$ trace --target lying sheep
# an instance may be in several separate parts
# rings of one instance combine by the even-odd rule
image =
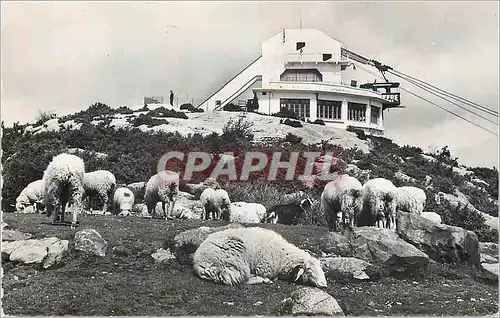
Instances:
[[[425,192],[421,189],[416,187],[408,186],[398,187],[396,192],[397,196],[397,210],[418,214],[420,215],[424,210],[426,201],[426,196]]]
[[[89,199],[96,194],[103,203],[102,212],[103,215],[107,212],[107,207],[109,199],[111,198],[116,186],[116,179],[113,173],[109,171],[105,170],[96,170],[96,171],[85,173],[83,180],[83,187],[85,191],[83,198],[84,200],[87,196]]]
[[[246,228],[228,229],[210,234],[197,249],[193,256],[194,270],[202,279],[210,280],[228,285],[270,283],[277,279],[290,280],[319,287],[328,287],[320,262],[315,258],[287,241],[279,234],[271,230],[256,227]]]
[[[43,194],[43,202],[46,206],[47,216],[52,216],[52,223],[55,224],[60,216],[60,222],[64,222],[64,215],[67,203],[72,208],[72,219],[71,228],[75,228],[77,224],[77,215],[82,209],[82,199],[84,191],[83,186],[83,179],[85,172],[84,162],[80,157],[64,153],[54,157],[45,170],[43,176],[44,187]]]
[[[172,219],[173,211],[177,195],[179,191],[179,174],[170,170],[166,170],[161,173],[152,176],[148,181],[146,186],[145,197],[146,204],[148,209],[148,213],[152,216],[157,213],[155,211],[156,204],[160,201],[162,202],[162,208],[164,213],[165,219]],[[167,209],[164,207],[167,203]]]
[[[229,219],[224,220],[235,223],[261,223],[265,222],[266,218],[266,208],[262,204],[256,203],[239,202],[231,203],[229,213]]]
[[[16,199],[15,208],[17,212],[21,212],[28,206],[34,204],[36,213],[41,211],[39,206],[43,199],[43,194],[44,180],[38,180],[30,183],[24,188]]]
[[[200,200],[204,208],[204,212],[205,220],[208,220],[211,213],[211,215],[213,220],[218,220],[222,219],[229,220],[229,215],[228,217],[231,202],[228,194],[225,190],[221,189],[215,190],[211,188],[207,188],[200,194]]]
[[[134,202],[134,196],[133,192],[129,189],[124,187],[121,187],[116,189],[113,196],[113,202],[112,206],[113,214],[128,215],[132,214],[132,209]]]
[[[299,223],[300,219],[307,209],[309,209],[312,205],[312,201],[309,197],[301,200],[299,204],[293,203],[284,204],[280,205],[276,205],[269,209],[266,222],[275,224],[277,223],[289,225],[296,225]]]
[[[140,203],[144,201],[144,199],[146,188],[146,182],[133,182],[135,183],[128,184],[126,187],[132,191],[134,195],[135,201],[135,203]]]
[[[344,174],[326,184],[321,196],[320,203],[320,211],[322,212],[326,219],[329,229],[336,231],[337,219],[338,214],[341,213],[342,223],[344,226],[347,222],[351,228],[357,224],[356,219],[362,208],[362,200],[361,196],[362,190],[362,185],[357,179],[346,174]]]
[[[358,226],[371,226],[375,225],[380,227],[391,228],[391,224],[395,224],[395,217],[397,202],[396,188],[391,181],[383,178],[376,178],[368,181],[363,185],[362,195],[363,207],[357,222]]]

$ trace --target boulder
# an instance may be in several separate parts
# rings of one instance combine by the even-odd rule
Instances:
[[[442,223],[442,219],[440,215],[434,212],[422,212],[420,216],[429,220],[437,223],[440,224]]]
[[[120,246],[115,246],[112,248],[113,254],[117,255],[118,256],[127,256],[132,254],[132,250],[122,245],[118,245]]]
[[[391,271],[402,272],[411,271],[428,267],[429,263],[429,257],[414,246],[406,242],[397,235],[393,230],[375,227],[357,227],[346,233],[351,247],[353,256],[373,264],[379,264],[384,266]]]
[[[24,233],[17,230],[2,230],[2,241],[8,241],[25,240],[29,239],[33,236],[32,235],[28,233]]]
[[[396,230],[401,238],[415,246],[426,254],[436,262],[445,263],[468,263],[477,267],[480,265],[480,258],[479,243],[475,232],[465,230],[461,228],[442,224],[438,224],[427,219],[414,214],[402,212],[398,211],[396,218]]]
[[[347,238],[341,234],[336,232],[329,232],[319,238],[319,248],[323,253],[328,254],[333,254],[338,256],[349,257],[353,256],[354,252]]]
[[[160,263],[173,259],[175,259],[175,256],[169,251],[171,250],[164,250],[163,248],[159,248],[155,253],[151,254],[151,255],[155,261],[156,262]]]
[[[192,257],[194,253],[198,247],[206,238],[209,234],[231,228],[239,228],[243,226],[235,223],[230,224],[225,226],[217,227],[202,227],[195,229],[188,230],[180,233],[174,237],[173,246],[172,252],[181,264],[192,264]]]
[[[499,263],[482,263],[481,265],[483,269],[489,273],[490,273],[490,275],[498,280],[499,268]]]
[[[51,238],[37,239],[19,240],[8,242],[2,244],[2,254],[3,258],[7,258],[8,260],[28,264],[35,263],[42,264],[42,268],[48,268],[61,261],[68,251],[69,241],[60,239],[56,237],[49,237]]]
[[[483,263],[493,264],[494,263],[499,263],[498,258],[493,257],[489,255],[481,253],[480,256],[480,262]]]
[[[359,279],[369,279],[369,276],[364,272],[371,264],[365,261],[356,258],[348,257],[326,257],[320,259],[325,274],[340,275],[347,275],[354,278]]]
[[[316,315],[319,316],[344,316],[343,310],[332,296],[320,289],[311,287],[301,287],[292,293],[291,296],[283,301],[281,310],[282,314],[295,316],[299,315],[310,316]]]
[[[82,251],[85,253],[103,257],[105,255],[108,244],[96,230],[92,229],[84,229],[76,233],[74,238],[75,242],[75,249]]]

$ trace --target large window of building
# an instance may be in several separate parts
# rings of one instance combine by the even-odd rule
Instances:
[[[373,124],[377,124],[379,123],[380,109],[379,107],[371,106],[371,115],[370,122]]]
[[[316,69],[288,69],[280,75],[280,81],[289,82],[322,82],[322,76],[320,72]]]
[[[342,102],[340,101],[322,100],[318,100],[317,103],[317,114],[318,118],[327,119],[337,119],[337,120],[341,119],[341,114]]]
[[[353,121],[357,121],[362,122],[366,121],[366,104],[354,103],[349,102],[348,105],[348,120]]]
[[[308,99],[280,99],[280,105],[281,109],[285,109],[292,110],[299,118],[303,117],[306,118],[310,118],[310,100]]]

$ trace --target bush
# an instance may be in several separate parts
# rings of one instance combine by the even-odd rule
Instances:
[[[287,118],[294,119],[298,120],[299,118],[293,110],[290,110],[286,108],[282,108],[278,113],[271,114],[271,116],[273,116],[283,118]]]
[[[231,103],[228,104],[223,107],[223,109],[224,111],[239,112],[243,111],[242,107]]]
[[[147,125],[147,127],[151,127],[163,124],[168,124],[168,121],[164,119],[154,118],[148,113],[149,114],[142,114],[137,117],[133,118],[132,120],[128,119],[129,123],[130,121],[134,127],[137,127],[143,125]]]
[[[155,109],[148,112],[147,115],[154,117],[173,118],[177,118],[188,119],[188,116],[183,112],[179,112],[172,109],[167,109],[164,107],[160,107]]]
[[[348,126],[346,130],[350,132],[352,132],[356,133],[358,139],[365,140],[367,139],[367,137],[364,131],[360,129],[352,127],[353,126]]]
[[[192,104],[188,103],[187,103],[180,106],[180,110],[188,110],[188,111],[193,113],[204,112],[204,110],[203,109],[194,107]]]
[[[106,104],[99,102],[92,104],[88,109],[79,112],[72,115],[65,116],[61,118],[61,123],[69,120],[73,120],[81,122],[91,122],[95,117],[99,117],[108,115],[112,115],[117,112]]]
[[[129,108],[126,106],[122,106],[116,109],[116,113],[121,114],[133,114],[133,111]]]
[[[325,122],[324,121],[320,119],[316,119],[313,123],[313,124],[324,125],[325,125]]]
[[[293,127],[298,128],[304,127],[303,126],[300,121],[288,119],[288,118],[281,122],[280,120],[280,123]]]
[[[286,136],[284,141],[286,142],[290,142],[292,144],[300,144],[302,141],[302,137],[297,136],[291,133],[288,133]]]
[[[35,120],[35,122],[34,126],[38,126],[42,124],[51,119],[53,119],[57,117],[56,114],[52,113],[53,112],[39,110]]]

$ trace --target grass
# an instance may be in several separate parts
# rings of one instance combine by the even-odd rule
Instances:
[[[298,286],[281,280],[272,285],[245,285],[237,287],[226,286],[199,279],[189,266],[180,264],[174,260],[161,264],[155,264],[150,254],[160,247],[168,247],[174,236],[182,231],[204,225],[211,226],[220,225],[224,222],[178,220],[166,222],[158,219],[124,218],[112,216],[98,216],[82,215],[79,230],[86,228],[96,229],[109,243],[106,256],[101,258],[87,256],[74,250],[70,243],[70,255],[61,267],[48,270],[40,270],[35,266],[4,263],[4,287],[3,309],[9,315],[180,315],[277,315],[280,311],[281,301],[287,298]],[[328,293],[338,300],[346,315],[483,315],[498,312],[498,295],[497,282],[486,281],[480,273],[468,268],[434,265],[428,272],[412,277],[400,277],[376,276],[372,281],[357,281],[347,278],[328,277]],[[73,241],[74,232],[68,227],[52,226],[45,215],[19,215],[4,213],[2,218],[12,227],[32,234],[36,238],[55,236]],[[260,225],[277,231],[290,241],[301,247],[316,251],[320,245],[318,240],[328,231],[324,227],[304,226]],[[111,248],[122,245],[130,249],[131,253],[125,256],[114,255]]]

